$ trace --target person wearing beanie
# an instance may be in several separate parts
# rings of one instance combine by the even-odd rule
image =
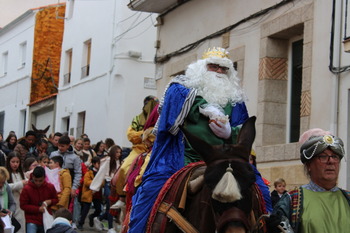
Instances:
[[[342,140],[328,131],[317,128],[306,131],[301,135],[299,140],[300,146],[300,159],[304,166],[305,172],[310,181],[309,183],[293,190],[283,195],[280,200],[275,206],[273,211],[270,217],[267,221],[269,232],[280,232],[276,225],[284,225],[286,232],[304,233],[323,232],[347,232],[350,228],[350,222],[348,221],[350,217],[350,192],[342,189],[337,186],[338,179],[341,160],[345,156],[344,145]]]

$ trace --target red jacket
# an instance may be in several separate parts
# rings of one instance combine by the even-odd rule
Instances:
[[[43,213],[40,212],[39,209],[43,201],[51,199],[51,206],[56,205],[58,202],[57,192],[56,191],[54,185],[50,184],[45,181],[39,188],[30,180],[27,185],[23,187],[20,197],[20,207],[25,213],[25,217],[26,223],[33,223],[39,225],[43,225]],[[52,214],[50,206],[46,209]]]

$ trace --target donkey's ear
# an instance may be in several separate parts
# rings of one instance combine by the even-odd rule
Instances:
[[[251,149],[253,143],[255,138],[256,133],[255,126],[256,117],[254,116],[252,116],[244,123],[240,131],[238,136],[237,143],[238,144]]]
[[[211,160],[211,157],[213,157],[213,152],[214,150],[212,146],[200,138],[192,134],[188,131],[182,126],[180,126],[180,128],[184,134],[189,143],[195,151],[199,153],[202,157],[205,162],[207,162]]]
[[[47,133],[48,129],[49,131],[50,126],[49,124],[43,131],[45,133]]]
[[[38,131],[38,130],[32,123],[32,128],[34,131]]]

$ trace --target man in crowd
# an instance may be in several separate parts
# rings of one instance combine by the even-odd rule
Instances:
[[[60,138],[61,136],[62,138],[62,133],[58,132],[54,133],[54,135],[50,135],[49,138],[47,153],[49,157],[53,151],[57,151],[58,149],[58,142]]]
[[[132,200],[133,205],[130,217],[129,230],[130,233],[137,233],[145,231],[147,221],[154,202],[162,186],[170,176],[187,164],[193,162],[202,160],[201,158],[183,138],[183,134],[179,130],[179,126],[183,125],[187,130],[213,145],[220,145],[226,142],[235,143],[239,131],[239,127],[248,117],[247,109],[244,103],[245,97],[244,93],[239,84],[239,78],[235,75],[238,73],[234,70],[232,61],[228,58],[228,54],[223,48],[215,48],[207,51],[204,55],[202,59],[190,65],[187,69],[185,75],[181,75],[174,78],[167,87],[159,108],[160,116],[155,127],[155,131],[157,136],[148,166],[143,178],[143,182],[138,189]]]
[[[34,131],[30,130],[26,132],[25,138],[19,141],[19,142],[14,149],[14,151],[19,153],[21,156],[21,164],[23,164],[27,154],[30,153],[32,153],[35,149],[35,145],[37,138],[36,134]]]
[[[300,158],[310,182],[283,195],[280,200],[275,206],[272,214],[267,221],[269,232],[282,232],[277,228],[278,224],[283,225],[287,232],[304,233],[321,232],[348,232],[350,228],[350,193],[336,186],[340,167],[340,162],[345,154],[343,142],[339,137],[333,135],[329,132],[317,128],[311,129],[302,134],[299,141],[301,145],[300,152]]]

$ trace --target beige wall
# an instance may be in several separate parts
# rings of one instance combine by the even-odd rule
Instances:
[[[337,95],[335,87],[335,75],[328,70],[332,1],[320,1],[304,0],[290,3],[259,17],[242,24],[221,36],[205,40],[194,49],[175,57],[163,63],[158,63],[156,76],[159,95],[163,93],[164,88],[170,79],[169,77],[185,70],[187,65],[201,57],[202,52],[209,47],[220,46],[225,47],[230,51],[232,60],[238,62],[238,71],[249,100],[247,104],[249,114],[257,116],[257,134],[254,146],[256,150],[259,169],[265,178],[273,182],[276,178],[283,177],[290,188],[307,182],[299,157],[299,143],[288,143],[287,131],[288,125],[289,82],[290,72],[289,64],[290,44],[294,39],[303,39],[303,50],[302,83],[300,132],[317,127],[332,131],[344,139],[347,146],[348,92],[350,84],[349,74],[341,73],[339,97],[339,117],[335,119],[334,114],[338,109],[334,106]],[[280,1],[220,1],[220,5],[215,0],[194,0],[182,5],[163,17],[163,24],[158,27],[160,46],[156,53],[159,58],[218,31],[260,10],[275,4]],[[339,181],[341,187],[346,187],[347,164],[343,161]],[[340,51],[341,63],[350,64],[350,55]]]

